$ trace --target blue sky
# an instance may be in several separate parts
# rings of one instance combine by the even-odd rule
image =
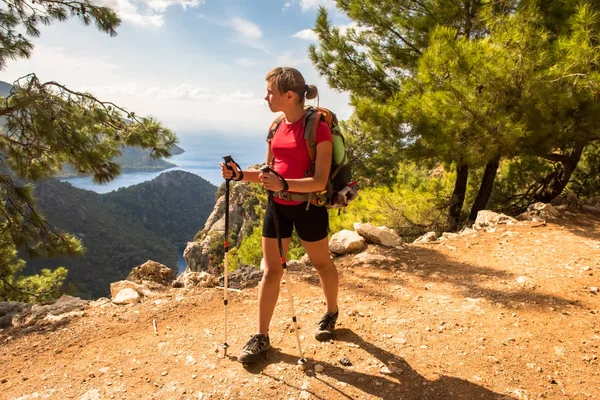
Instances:
[[[96,30],[93,26],[86,27],[75,20],[41,28],[42,36],[33,40],[36,47],[30,60],[9,61],[0,79],[9,82],[34,71],[42,81],[54,80],[78,90],[86,90],[104,100],[114,102],[141,115],[152,115],[180,134],[222,131],[235,135],[264,134],[274,116],[264,102],[266,73],[275,66],[293,66],[301,71],[309,84],[315,84],[319,88],[321,105],[332,108],[343,120],[352,114],[347,95],[328,88],[325,79],[318,76],[308,57],[307,46],[315,40],[312,32],[318,5],[329,7],[332,23],[346,27],[351,21],[335,9],[334,0],[94,0],[117,10],[122,20],[117,37],[113,38]]]

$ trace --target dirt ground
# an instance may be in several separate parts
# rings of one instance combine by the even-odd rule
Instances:
[[[302,348],[308,360],[303,370],[297,364],[299,355],[284,288],[269,332],[273,348],[257,365],[245,366],[235,360],[238,352],[255,330],[257,288],[231,293],[229,303],[229,351],[227,357],[217,352],[224,337],[223,289],[190,290],[172,289],[132,306],[105,305],[87,308],[86,315],[62,326],[31,331],[13,329],[0,331],[0,399],[16,399],[355,399],[600,399],[600,294],[593,290],[600,285],[600,215],[578,214],[543,226],[522,225],[500,226],[493,232],[482,232],[434,244],[408,245],[399,250],[370,246],[367,252],[385,255],[388,260],[370,265],[348,256],[336,259],[341,281],[339,327],[332,342],[317,343],[311,334],[325,307],[316,272],[309,268],[292,272]]]

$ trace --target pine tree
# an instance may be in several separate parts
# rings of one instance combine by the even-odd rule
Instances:
[[[78,239],[49,225],[35,205],[33,182],[53,176],[67,163],[80,173],[92,175],[95,182],[102,183],[114,179],[120,172],[120,167],[110,160],[119,155],[123,145],[151,149],[154,158],[169,156],[171,147],[177,142],[176,135],[151,118],[140,117],[110,102],[102,101],[90,94],[74,91],[59,83],[52,81],[43,82],[33,73],[17,80],[6,98],[0,97],[0,117],[3,123],[0,138],[0,299],[21,298],[47,300],[49,291],[55,294],[65,276],[64,268],[30,278],[18,277],[24,265],[17,252],[23,248],[30,256],[47,257],[58,255],[74,256],[83,254],[83,247]],[[4,69],[9,59],[29,58],[34,47],[32,40],[40,35],[40,26],[77,18],[86,25],[93,23],[102,32],[115,36],[120,21],[113,9],[95,5],[89,1],[34,0],[5,0],[0,13],[0,70]]]
[[[529,196],[548,202],[563,190],[576,166],[586,145],[597,140],[599,110],[594,92],[598,87],[598,4],[584,0],[484,1],[449,2],[436,0],[414,1],[410,0],[390,1],[338,0],[336,5],[354,21],[355,26],[343,32],[329,23],[326,9],[320,9],[315,28],[320,44],[309,49],[312,62],[334,88],[349,91],[355,117],[365,129],[361,133],[376,143],[379,149],[390,155],[392,147],[403,149],[402,154],[419,162],[440,163],[456,169],[456,182],[448,206],[449,225],[454,228],[460,223],[470,170],[484,171],[470,214],[471,219],[489,202],[500,160],[522,157],[540,157],[555,163],[556,169],[541,182],[531,182],[537,187]],[[383,160],[372,160],[383,166]]]

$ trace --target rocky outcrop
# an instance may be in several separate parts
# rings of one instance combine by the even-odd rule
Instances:
[[[0,329],[12,326],[12,321],[14,316],[22,312],[31,308],[30,304],[14,301],[9,301],[5,302],[0,302]]]
[[[203,271],[200,272],[186,271],[177,280],[182,283],[184,287],[188,289],[196,287],[203,287],[207,288],[219,286],[219,281],[217,277],[213,275]]]
[[[225,229],[225,195],[222,195],[217,201],[213,211],[208,218],[203,229],[200,234],[200,240],[188,243],[184,253],[184,257],[187,263],[187,270],[193,272],[205,271],[212,269],[210,265],[210,251],[211,241],[218,237],[222,241]],[[248,184],[232,184],[231,189],[229,205],[229,229],[230,237],[236,238],[235,243],[230,243],[230,248],[239,245],[250,228],[256,224],[257,218],[253,211],[253,207],[244,207],[251,195],[252,191]]]
[[[60,322],[65,322],[74,317],[81,316],[84,314],[84,309],[88,306],[89,301],[67,295],[63,295],[54,303],[46,305],[29,305],[23,308],[22,311],[14,315],[12,319],[12,325],[22,327],[37,324],[48,324]]]
[[[154,282],[158,284],[168,286],[175,278],[174,270],[164,265],[154,261],[149,260],[145,263],[133,268],[126,279],[134,282],[140,284],[146,281],[150,282]]]
[[[496,213],[492,211],[488,210],[482,210],[478,212],[473,228],[474,230],[484,229],[488,227],[492,227],[496,225],[505,224],[513,224],[517,222],[515,219],[504,214],[500,213]]]
[[[140,302],[140,295],[135,289],[129,288],[124,288],[118,292],[112,301],[115,304],[120,305],[131,304],[135,304]]]

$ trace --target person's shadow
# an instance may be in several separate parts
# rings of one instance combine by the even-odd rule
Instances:
[[[329,388],[332,393],[326,394],[308,390],[315,398],[324,400],[331,398],[334,392],[337,398],[355,399],[355,393],[346,393],[341,385],[332,385],[324,379],[320,378],[321,374],[354,387],[360,391],[385,400],[480,400],[495,400],[504,399],[508,400],[514,398],[504,394],[495,392],[463,379],[442,375],[436,380],[432,381],[427,379],[415,371],[404,359],[363,340],[361,336],[349,329],[337,329],[335,335],[335,341],[354,343],[391,369],[385,376],[379,375],[379,367],[372,374],[355,371],[351,369],[316,360],[309,360],[309,365],[320,364],[324,367],[324,371],[320,374],[316,374],[310,369],[305,372],[311,375]],[[288,354],[275,350],[270,350],[268,358],[255,364],[244,366],[248,372],[268,376],[275,380],[280,380],[263,372],[264,368],[270,364],[281,362],[296,364],[298,359],[297,355]]]

